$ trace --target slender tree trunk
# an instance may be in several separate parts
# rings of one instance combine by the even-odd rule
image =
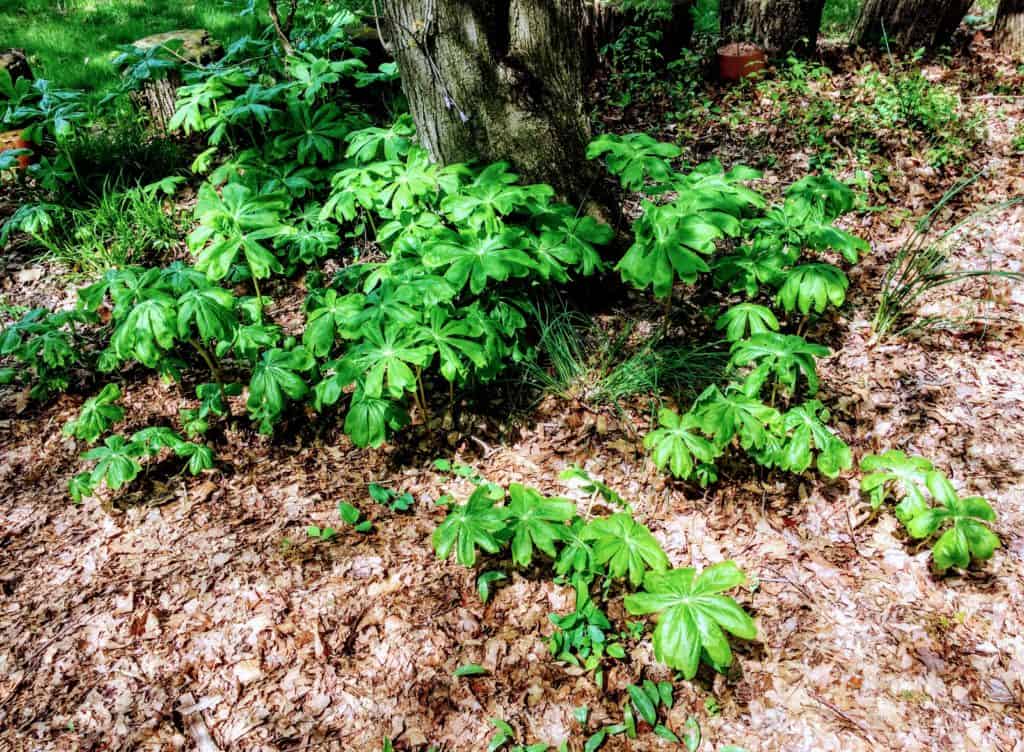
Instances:
[[[727,41],[753,42],[761,46],[772,55],[794,51],[801,53],[813,52],[816,46],[825,0],[723,0],[721,7],[721,26],[723,35]]]
[[[865,0],[853,37],[855,42],[864,45],[877,44],[886,36],[892,46],[910,50],[922,47],[931,49],[948,43],[972,4],[972,0]]]
[[[402,83],[421,141],[437,162],[508,160],[526,180],[547,182],[569,198],[582,199],[588,195],[592,170],[584,155],[591,134],[583,98],[585,11],[583,0],[383,0],[381,7],[386,34],[402,75]]]
[[[994,42],[996,49],[1017,59],[1024,59],[1024,0],[1000,0],[994,32]]]

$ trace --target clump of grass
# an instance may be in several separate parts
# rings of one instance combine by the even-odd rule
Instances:
[[[110,269],[153,261],[155,256],[163,255],[181,239],[181,233],[173,218],[166,212],[158,195],[138,188],[122,192],[108,191],[103,193],[95,205],[80,209],[74,208],[64,209],[62,217],[46,235],[32,235],[47,251],[47,255],[72,271],[88,277],[95,277]]]
[[[989,267],[981,269],[950,269],[949,258],[953,241],[982,218],[1021,201],[1017,200],[1003,203],[974,212],[964,220],[937,235],[932,232],[936,217],[949,202],[980,177],[980,173],[962,181],[947,192],[932,210],[917,223],[912,234],[890,263],[883,277],[878,309],[873,322],[873,332],[876,340],[931,328],[951,328],[975,322],[980,316],[972,315],[958,317],[917,315],[915,310],[924,297],[937,290],[972,278],[999,278],[1020,281],[1024,280],[1024,274]]]
[[[119,190],[138,184],[147,184],[182,171],[181,165],[187,163],[183,147],[177,142],[163,135],[153,133],[135,110],[118,111],[92,127],[79,129],[62,147],[73,169],[77,190],[96,197],[112,190]]]
[[[658,396],[664,394],[691,399],[708,385],[722,378],[728,358],[728,352],[720,343],[678,344],[663,340],[660,332],[636,342],[630,323],[620,332],[608,332],[578,312],[563,309],[554,311],[547,307],[535,306],[532,313],[539,336],[535,349],[535,357],[523,364],[523,382],[533,390],[596,406],[615,405],[640,395]]]

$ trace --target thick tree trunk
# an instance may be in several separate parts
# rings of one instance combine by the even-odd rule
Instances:
[[[931,49],[948,43],[974,0],[865,0],[853,36],[855,42],[862,45],[877,44],[886,36],[891,46],[911,50],[922,47]]]
[[[588,194],[592,172],[584,155],[591,134],[583,100],[585,10],[583,0],[384,0],[381,7],[387,38],[401,70],[402,82],[421,142],[437,162],[508,160],[526,180],[547,182],[565,195],[579,200]]]
[[[813,52],[816,45],[825,0],[723,0],[721,7],[721,26],[723,35],[728,41],[753,42],[761,46],[772,55],[794,51],[801,53]]]
[[[1017,59],[1024,59],[1024,0],[1000,0],[994,32],[994,44],[996,49]]]
[[[646,22],[645,14],[624,7],[620,0],[587,0],[586,5],[588,17],[589,40],[592,46],[591,57],[596,59],[600,51],[606,46],[616,41],[627,26]],[[684,48],[688,47],[692,39],[693,31],[693,18],[691,12],[693,0],[669,0],[664,19],[657,21],[661,37],[657,47],[665,61],[669,62],[678,58]]]

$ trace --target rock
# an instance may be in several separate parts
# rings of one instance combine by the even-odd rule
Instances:
[[[12,80],[17,80],[20,78],[34,79],[26,54],[22,49],[13,49],[0,50],[0,69],[7,70],[10,75]]]
[[[209,31],[202,29],[179,30],[155,34],[133,42],[132,46],[140,49],[147,50],[157,46],[180,42],[180,46],[174,47],[176,54],[191,63],[204,64],[211,62],[219,58],[223,53],[223,46],[210,35]]]

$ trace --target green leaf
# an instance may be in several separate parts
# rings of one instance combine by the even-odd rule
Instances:
[[[627,691],[631,699],[633,706],[639,714],[649,725],[654,726],[657,722],[657,712],[655,707],[651,700],[641,688],[631,684],[627,686]]]
[[[487,675],[490,674],[488,670],[481,666],[476,664],[463,664],[456,669],[452,674],[456,677],[467,677]]]
[[[465,506],[454,505],[449,507],[447,516],[434,532],[432,540],[437,557],[445,560],[455,549],[457,561],[465,567],[475,566],[478,547],[491,555],[499,552],[502,547],[501,533],[505,531],[508,512],[506,508],[496,508],[492,499],[488,497],[487,490],[482,487],[473,492]]]
[[[817,450],[817,469],[828,477],[835,478],[842,471],[852,467],[852,456],[848,447],[825,423],[829,416],[828,412],[819,401],[814,400],[791,408],[783,417],[783,428],[787,435],[786,443],[778,454],[777,461],[780,467],[790,472],[801,473],[810,466],[812,459],[812,450]]]
[[[729,386],[724,393],[712,384],[699,396],[690,411],[701,431],[712,438],[717,447],[725,449],[737,435],[744,450],[761,450],[768,446],[774,433],[784,424],[782,417],[775,408],[765,404],[759,399],[748,396],[738,389]]]
[[[357,447],[378,447],[386,441],[389,432],[398,430],[408,424],[409,415],[399,404],[392,400],[369,397],[362,389],[357,388],[352,398],[344,427],[345,432]]]
[[[778,320],[769,308],[760,305],[749,303],[742,303],[729,307],[717,320],[715,324],[716,330],[726,330],[726,339],[730,342],[741,340],[751,335],[769,332],[777,332],[780,327]]]
[[[284,412],[286,400],[301,400],[309,393],[309,386],[300,374],[312,370],[316,364],[313,358],[304,348],[298,347],[291,350],[276,348],[264,352],[254,368],[250,382],[247,406],[254,418],[260,420],[260,432],[270,434],[273,425]]]
[[[85,460],[98,462],[91,473],[89,482],[93,488],[105,481],[110,490],[117,490],[136,478],[141,470],[141,466],[136,459],[145,453],[145,446],[138,441],[127,442],[122,436],[111,436],[104,441],[105,446],[93,449],[82,456]]]
[[[281,273],[284,268],[263,242],[287,234],[291,230],[281,221],[288,204],[287,198],[278,194],[259,195],[250,188],[240,183],[231,182],[224,187],[220,196],[210,183],[205,183],[200,187],[195,216],[200,224],[188,237],[189,248],[197,255],[196,268],[213,280],[223,279],[241,254],[244,258],[253,277],[266,278],[272,272]]]
[[[510,503],[507,508],[506,526],[512,534],[511,546],[513,563],[526,568],[532,563],[533,551],[535,547],[554,559],[557,555],[556,542],[561,540],[566,522],[576,516],[576,505],[569,500],[560,498],[546,498],[535,490],[514,483],[509,486]]]
[[[656,724],[654,727],[654,733],[660,737],[674,743],[680,743],[679,737],[673,732],[665,726],[661,724]],[[690,746],[691,742],[691,738],[688,733],[686,740],[686,744],[688,749],[692,750],[696,749],[696,746]],[[699,735],[698,737],[698,745],[699,743]]]
[[[397,323],[379,324],[368,324],[361,329],[362,340],[346,356],[345,361],[351,363],[358,372],[362,373],[362,388],[367,396],[373,398],[389,397],[397,399],[416,388],[417,378],[411,366],[420,367],[427,365],[435,350],[426,344],[422,334],[412,328]]]
[[[777,303],[788,313],[798,309],[805,317],[812,311],[822,314],[830,304],[838,308],[844,304],[849,281],[843,271],[831,264],[815,263],[795,266],[785,274],[785,281],[776,298]]]
[[[223,341],[232,341],[237,324],[233,311],[234,297],[227,291],[213,286],[203,289],[193,289],[184,293],[178,300],[178,314],[177,318],[178,334],[182,339],[190,339],[190,327],[194,323],[200,339],[206,342],[214,340]]]
[[[696,675],[702,651],[706,653],[713,667],[720,670],[731,664],[732,654],[723,630],[745,639],[753,639],[757,636],[755,623],[732,599],[718,594],[742,581],[743,575],[733,562],[724,562],[707,569],[698,576],[692,568],[648,573],[644,579],[644,592],[626,596],[625,603],[628,613],[636,615],[661,613],[654,635],[655,656],[660,661],[682,672],[687,680]]]
[[[663,470],[667,467],[675,478],[691,479],[698,462],[712,463],[721,453],[721,449],[699,434],[700,425],[698,420],[690,414],[682,416],[664,407],[659,413],[659,428],[649,433],[644,440],[644,447],[650,451],[652,459],[656,467]]]
[[[507,576],[503,571],[492,570],[480,574],[477,579],[477,591],[482,603],[487,603],[491,595],[491,588],[492,584],[506,580]]]
[[[360,520],[362,515],[358,508],[347,502],[340,502],[338,508],[339,515],[343,521],[352,526],[356,525]]]
[[[430,269],[444,272],[444,277],[455,289],[460,291],[467,286],[473,295],[480,295],[491,281],[503,281],[513,277],[523,276],[536,264],[522,248],[519,235],[510,230],[494,234],[479,234],[469,231],[458,233],[442,233],[429,245],[423,255],[423,263]]]
[[[63,428],[63,433],[85,441],[90,444],[95,443],[99,437],[124,417],[124,410],[113,403],[120,399],[122,393],[116,384],[106,384],[99,394],[85,401],[78,417],[67,422]]]
[[[802,336],[773,333],[762,333],[734,343],[730,351],[731,355],[729,367],[734,369],[752,365],[763,374],[761,379],[755,383],[756,389],[746,389],[747,393],[754,397],[763,387],[763,375],[774,374],[780,384],[793,393],[796,389],[798,376],[802,375],[806,381],[808,392],[812,395],[817,392],[819,384],[815,363],[816,358],[826,357],[831,353],[827,347],[807,342]]]
[[[696,717],[690,716],[687,720],[685,725],[684,738],[683,740],[689,752],[695,752],[700,746],[702,739],[701,729]]]
[[[608,733],[604,728],[589,737],[585,743],[584,748],[584,752],[596,752],[604,743]]]
[[[604,156],[609,171],[619,176],[623,187],[628,190],[635,191],[641,189],[647,180],[666,181],[672,171],[669,160],[680,156],[680,149],[672,144],[661,143],[644,133],[621,135],[609,134],[601,135],[588,146],[586,155],[589,160]]]
[[[906,496],[904,503],[897,507],[897,515],[904,523],[925,509],[927,505],[924,499],[925,481],[927,474],[935,469],[931,462],[921,457],[909,457],[905,453],[895,450],[889,450],[880,455],[867,455],[861,460],[860,469],[866,473],[861,482],[861,490],[869,494],[873,508],[878,508],[891,493],[902,491]]]
[[[999,537],[989,529],[989,524],[995,520],[995,514],[988,502],[980,497],[960,498],[949,479],[940,472],[932,470],[925,474],[925,483],[932,496],[942,506],[918,510],[915,515],[903,520],[909,535],[917,539],[928,539],[948,525],[932,548],[934,568],[942,574],[952,567],[966,569],[973,560],[985,561],[992,557],[995,551],[1001,544]]]
[[[628,577],[634,587],[641,583],[647,570],[662,572],[669,568],[668,559],[657,540],[645,526],[635,521],[630,514],[624,512],[591,521],[582,532],[582,539],[593,541],[593,559],[596,564],[607,568],[609,575],[614,578]]]

